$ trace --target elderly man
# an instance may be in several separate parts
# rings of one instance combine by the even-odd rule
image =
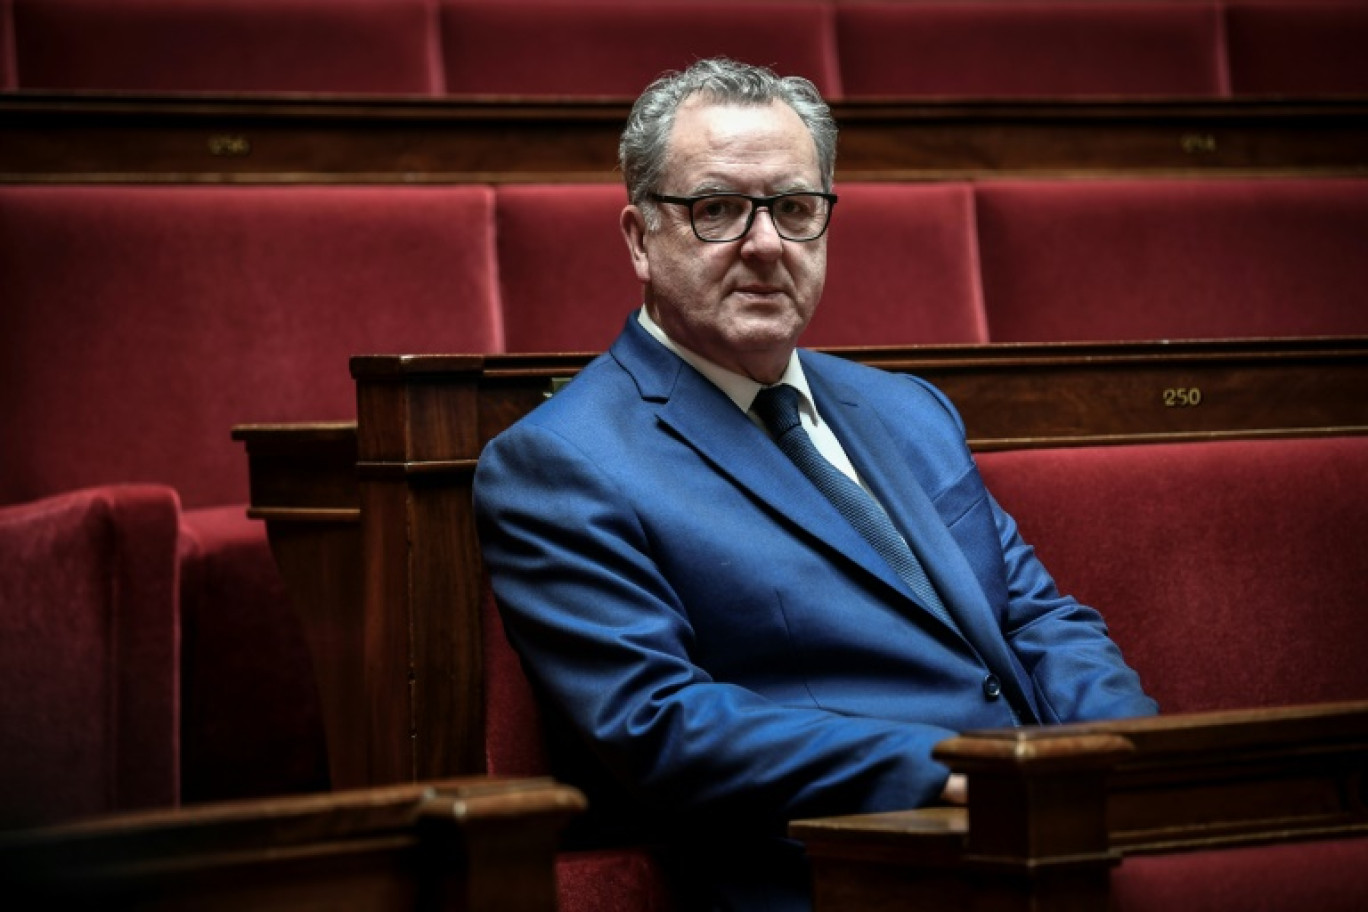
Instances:
[[[962,785],[930,757],[933,745],[963,729],[1146,715],[1156,711],[1093,610],[1062,594],[979,479],[953,406],[928,383],[796,348],[823,290],[837,129],[812,84],[727,60],[711,60],[656,81],[635,104],[621,140],[621,163],[631,200],[619,221],[645,300],[612,346],[561,392],[492,442],[479,461],[476,496],[484,552],[507,631],[546,709],[559,774],[587,790],[602,828],[628,827],[671,845],[692,908],[801,909],[808,901],[800,848],[783,840],[785,822],[798,817],[907,808],[962,798]]]

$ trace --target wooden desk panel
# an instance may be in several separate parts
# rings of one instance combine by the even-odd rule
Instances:
[[[0,834],[0,877],[6,909],[298,910],[343,908],[360,912],[451,909],[466,912],[555,912],[554,856],[561,828],[586,805],[579,791],[544,780],[466,779],[305,796],[237,802],[97,818],[87,822]]]
[[[19,92],[0,94],[0,183],[67,182],[449,183],[454,182],[617,182],[617,139],[631,104],[626,100],[563,100],[185,96]],[[1368,101],[1357,99],[1274,101],[1225,100],[1036,101],[837,101],[831,107],[841,130],[839,181],[958,179],[998,176],[1202,175],[1347,175],[1368,173]]]

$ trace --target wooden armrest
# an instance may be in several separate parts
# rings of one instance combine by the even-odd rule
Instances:
[[[971,732],[940,744],[934,756],[968,778],[969,806],[964,810],[939,808],[793,822],[790,833],[805,843],[814,863],[819,910],[896,907],[957,908],[988,900],[1005,909],[1106,909],[1109,869],[1127,855],[1368,834],[1368,804],[1364,793],[1368,761],[1368,701],[1309,706],[1170,716],[1102,723]]]
[[[6,908],[50,908],[57,902],[88,908],[227,909],[346,908],[364,910],[410,909],[431,906],[470,909],[555,910],[554,856],[562,826],[586,805],[580,792],[545,779],[507,780],[472,778],[179,808],[98,818],[63,825],[0,834],[0,881],[6,885]]]

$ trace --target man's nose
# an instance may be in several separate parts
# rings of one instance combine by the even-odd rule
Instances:
[[[754,255],[775,255],[782,252],[782,239],[779,235],[771,213],[768,207],[761,207],[756,210],[751,226],[743,241],[743,252],[748,252]]]

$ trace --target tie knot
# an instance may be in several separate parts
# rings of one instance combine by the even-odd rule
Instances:
[[[752,408],[760,418],[771,434],[777,438],[800,424],[799,409],[800,392],[795,388],[785,383],[775,386],[761,389],[753,401]]]

